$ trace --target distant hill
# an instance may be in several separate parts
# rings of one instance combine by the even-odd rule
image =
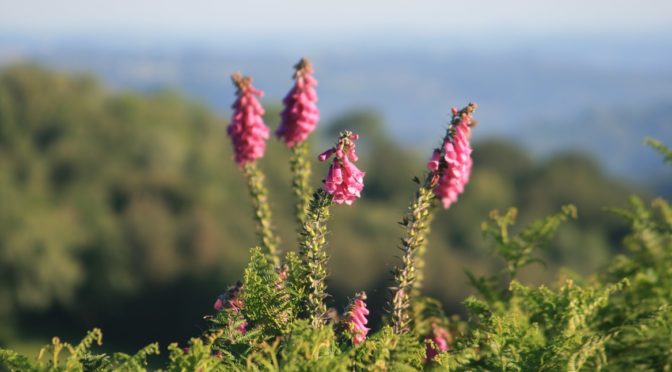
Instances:
[[[672,138],[672,101],[632,107],[597,107],[583,111],[563,121],[548,121],[540,120],[539,125],[529,128],[527,144],[535,153],[543,154],[564,149],[584,151],[598,157],[608,170],[621,174],[631,180],[644,176],[648,177],[647,182],[664,195],[672,195],[672,179],[667,168],[663,166],[660,157],[649,148],[641,144],[645,135],[669,142]]]

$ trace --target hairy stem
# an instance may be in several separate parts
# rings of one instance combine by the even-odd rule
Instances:
[[[431,231],[431,227],[435,214],[434,208],[436,204],[432,203],[425,223],[426,227],[421,232],[421,241],[416,253],[415,258],[416,273],[411,292],[411,298],[415,298],[420,295],[424,281],[425,255],[427,248],[428,241],[427,238]]]
[[[305,272],[304,285],[307,293],[306,308],[311,323],[315,328],[325,323],[327,308],[325,303],[326,291],[327,263],[328,257],[325,250],[327,229],[326,224],[330,216],[329,208],[332,203],[332,197],[322,189],[318,189],[314,194],[300,233],[300,253]]]
[[[400,334],[408,331],[411,319],[408,312],[411,302],[411,291],[417,278],[416,265],[414,256],[420,247],[424,245],[426,233],[429,223],[433,202],[435,198],[433,190],[436,181],[433,172],[429,172],[423,185],[419,188],[401,223],[405,226],[400,248],[403,252],[400,265],[393,270],[395,285],[392,289],[391,305],[392,309],[392,324],[395,333]]]
[[[292,175],[292,188],[296,198],[295,213],[298,225],[302,226],[305,220],[307,211],[310,205],[312,193],[310,185],[311,167],[310,162],[307,161],[308,145],[306,142],[301,142],[292,147],[292,153],[290,159],[290,168]]]
[[[264,176],[255,163],[249,163],[244,166],[244,173],[247,180],[249,192],[253,202],[254,213],[254,217],[257,223],[257,233],[264,252],[274,264],[275,266],[279,266],[279,253],[278,251],[279,239],[273,229],[271,210],[268,201],[268,192],[264,184]]]

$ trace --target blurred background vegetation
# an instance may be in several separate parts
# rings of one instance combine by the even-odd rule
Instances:
[[[153,341],[181,341],[199,333],[217,295],[239,278],[255,241],[251,211],[243,177],[232,161],[232,150],[224,129],[228,119],[175,91],[159,91],[151,94],[111,91],[91,76],[61,74],[26,64],[4,68],[0,73],[0,345],[20,348],[42,343],[54,334],[78,338],[94,326],[104,329],[107,347],[130,351]],[[449,312],[462,312],[460,301],[471,292],[463,269],[485,274],[501,263],[494,260],[480,234],[480,223],[493,208],[519,207],[520,225],[557,210],[562,204],[576,203],[580,219],[565,225],[544,256],[548,267],[534,266],[523,273],[523,281],[538,283],[550,280],[562,265],[581,273],[591,273],[619,249],[625,223],[603,211],[604,206],[624,206],[630,193],[647,194],[647,184],[634,185],[608,176],[591,156],[575,152],[559,153],[539,159],[508,140],[479,138],[474,145],[474,175],[459,203],[435,219],[427,259],[426,292],[442,301]],[[363,135],[359,145],[361,168],[367,172],[363,198],[351,207],[336,207],[330,225],[331,276],[329,282],[333,305],[341,309],[347,296],[366,289],[374,310],[380,311],[386,296],[400,232],[398,222],[414,189],[413,176],[421,176],[431,149],[420,151],[400,145],[389,135],[381,115],[364,109],[346,112],[321,125],[310,150],[315,157],[339,130],[348,128]],[[285,250],[296,249],[286,148],[272,138],[261,165],[267,174],[274,216]],[[266,123],[277,128],[279,106],[269,104]],[[315,163],[315,186],[326,170],[324,165]],[[438,141],[444,129],[437,125],[435,135]]]

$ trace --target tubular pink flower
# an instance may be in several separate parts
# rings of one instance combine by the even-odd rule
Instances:
[[[307,59],[303,58],[295,67],[296,71],[294,75],[295,84],[285,97],[283,101],[285,107],[281,114],[281,122],[275,134],[284,141],[290,148],[304,141],[313,132],[320,117],[319,109],[317,107],[316,103],[318,99],[315,89],[317,82],[312,75],[313,71],[313,67]]]
[[[241,166],[255,161],[264,155],[267,140],[269,136],[269,129],[265,124],[262,117],[265,111],[256,98],[263,96],[263,91],[259,90],[252,86],[252,81],[250,77],[244,77],[237,73],[231,77],[237,89],[237,98],[232,107],[233,111],[231,122],[227,128],[227,133],[231,137],[234,148],[236,163]]]
[[[434,324],[432,326],[432,331],[431,335],[426,337],[426,340],[431,340],[431,342],[426,342],[426,362],[430,362],[440,353],[449,350],[452,337],[449,332],[445,329]]]
[[[444,143],[444,159],[446,163],[446,167],[437,185],[434,190],[436,196],[441,200],[442,204],[445,209],[449,208],[463,191],[470,178],[472,166],[472,159],[471,157],[472,149],[469,142],[470,135],[471,117],[467,114],[461,114],[461,116],[454,126],[454,132],[451,138]],[[440,158],[436,150],[428,164],[429,171],[437,171]],[[453,110],[454,115],[458,114],[457,110]]]
[[[318,156],[318,160],[323,161],[324,161],[330,157],[335,153],[335,150],[333,148],[325,151]]]
[[[333,201],[338,204],[346,204],[351,205],[356,199],[360,197],[364,185],[363,180],[365,173],[356,167],[354,163],[358,158],[355,152],[355,145],[353,141],[360,137],[356,134],[347,131],[340,136],[338,144],[335,147],[324,152],[317,157],[321,161],[325,161],[333,155],[336,155],[329,169],[327,177],[323,182],[325,191],[333,196]]]
[[[432,157],[428,162],[427,166],[428,170],[433,171],[437,171],[439,168],[440,161],[441,155],[441,151],[437,149],[435,149],[433,153]]]
[[[345,320],[347,329],[351,336],[353,344],[357,345],[361,343],[365,340],[369,330],[366,326],[368,322],[367,318],[366,318],[369,312],[364,301],[367,299],[365,292],[361,292],[356,294],[345,315]]]

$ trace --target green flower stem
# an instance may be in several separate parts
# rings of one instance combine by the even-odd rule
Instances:
[[[409,206],[408,211],[401,222],[405,227],[401,242],[401,249],[403,253],[401,260],[401,265],[393,270],[395,285],[392,289],[391,305],[392,309],[392,324],[395,333],[400,334],[408,331],[411,320],[408,312],[411,302],[411,294],[417,274],[414,254],[425,244],[426,234],[431,218],[435,197],[433,189],[438,179],[433,172],[429,172],[423,184],[417,191],[413,200]]]
[[[416,273],[411,292],[411,298],[416,298],[420,295],[424,281],[425,255],[427,248],[428,241],[427,238],[431,231],[431,225],[434,219],[436,213],[435,208],[435,204],[433,202],[425,223],[426,227],[421,232],[421,243],[416,252],[415,259]]]
[[[306,309],[312,325],[317,328],[325,322],[327,310],[325,302],[326,290],[327,265],[328,257],[325,250],[327,229],[326,224],[330,216],[329,208],[332,203],[332,196],[319,188],[314,194],[300,233],[300,253],[305,273],[304,286],[307,294],[306,303]]]
[[[257,222],[257,232],[264,252],[277,267],[280,261],[278,249],[279,239],[273,229],[272,224],[272,216],[270,207],[268,201],[268,192],[264,184],[264,175],[255,163],[249,163],[244,166],[243,170],[247,180],[249,192],[253,202],[254,212],[254,217]]]
[[[310,205],[312,194],[310,185],[311,167],[310,162],[307,161],[308,145],[305,141],[295,145],[292,149],[292,153],[290,159],[290,168],[292,175],[292,187],[296,198],[295,213],[298,225],[302,226],[305,220],[307,211]]]

